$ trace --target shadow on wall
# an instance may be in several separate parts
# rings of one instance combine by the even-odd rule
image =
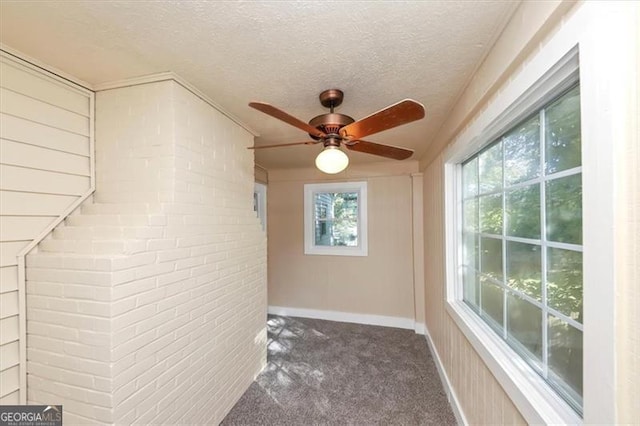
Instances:
[[[437,371],[423,337],[410,330],[289,317],[269,316],[267,323],[268,339],[268,364],[223,421],[222,425],[270,424],[455,424],[455,420],[441,385]]]

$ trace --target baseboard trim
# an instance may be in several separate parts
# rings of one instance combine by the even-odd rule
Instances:
[[[334,311],[294,308],[275,306],[268,306],[268,313],[275,315],[299,317],[353,323],[382,326],[406,329],[416,330],[416,324],[413,319],[407,318],[377,315],[362,314]]]
[[[425,331],[426,329],[425,324],[421,323],[415,322],[415,328],[414,326],[415,333],[421,335],[425,335]]]
[[[434,359],[442,384],[458,424],[466,426],[469,425],[456,394],[447,375],[443,364],[435,347],[435,345],[426,327],[425,326],[424,333],[428,346]]]

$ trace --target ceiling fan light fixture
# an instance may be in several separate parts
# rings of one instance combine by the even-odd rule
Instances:
[[[349,165],[349,158],[345,153],[336,146],[332,146],[330,145],[318,154],[315,161],[316,167],[323,172],[329,174],[335,174],[344,170]]]

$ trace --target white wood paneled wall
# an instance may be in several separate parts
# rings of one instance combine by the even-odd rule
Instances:
[[[92,128],[93,118],[93,92],[87,90],[1,51],[0,62],[0,404],[18,404],[20,400],[21,359],[26,359],[24,354],[25,342],[20,342],[24,326],[19,280],[19,253],[36,242],[52,223],[59,221],[61,216],[92,188],[93,176]]]

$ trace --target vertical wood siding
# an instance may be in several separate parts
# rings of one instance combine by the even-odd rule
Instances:
[[[92,174],[91,125],[93,114],[91,108],[93,93],[66,82],[52,75],[2,53],[0,57],[0,384],[0,404],[19,404],[20,379],[20,316],[18,286],[18,254],[37,237],[90,187]]]

